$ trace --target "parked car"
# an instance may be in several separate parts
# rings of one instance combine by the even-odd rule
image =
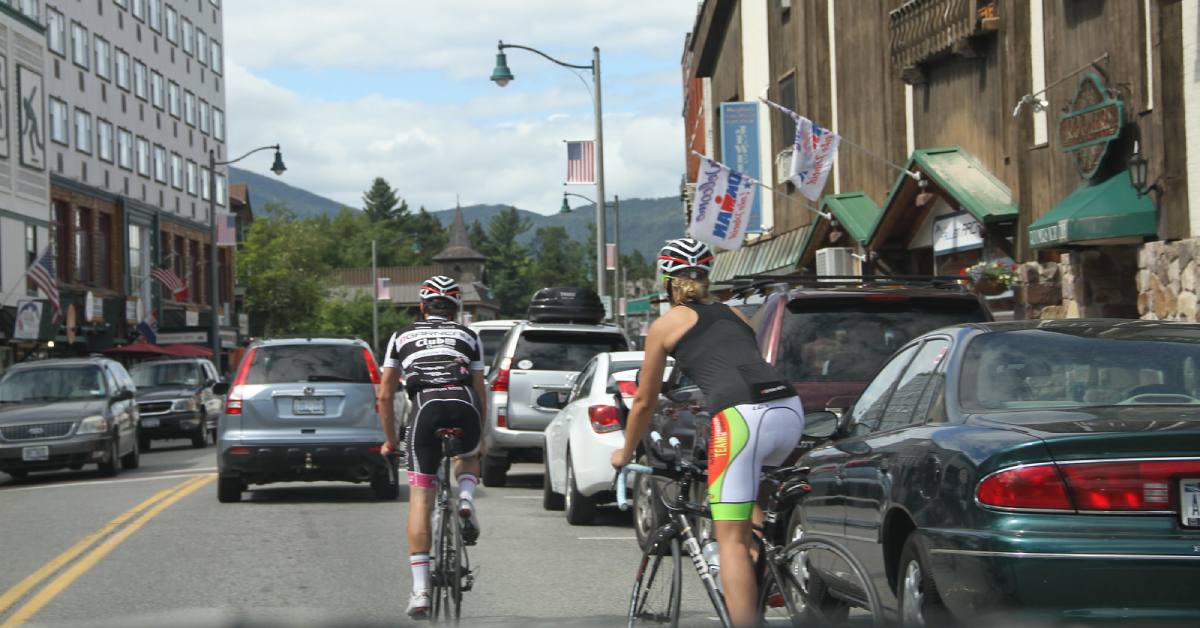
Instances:
[[[137,400],[141,425],[139,441],[141,451],[150,451],[152,439],[190,438],[193,447],[202,448],[207,445],[209,437],[216,441],[218,420],[224,405],[224,399],[212,391],[219,380],[215,366],[206,358],[176,358],[143,362],[131,368],[129,372],[137,386]]]
[[[637,388],[636,377],[644,356],[642,351],[600,353],[590,360],[576,379],[563,407],[547,427],[545,433],[545,472],[543,482],[543,506],[548,510],[565,510],[567,522],[575,525],[592,523],[597,505],[611,500],[615,472],[611,464],[611,454],[624,445],[623,423],[620,414],[622,407],[629,408]]]
[[[543,431],[558,412],[558,393],[569,393],[577,375],[592,357],[599,353],[627,350],[629,341],[617,326],[606,324],[559,323],[538,323],[522,321],[511,328],[504,338],[487,379],[489,386],[488,417],[484,432],[486,455],[483,462],[482,481],[485,486],[504,486],[511,463],[519,461],[542,462]]]
[[[368,345],[360,340],[310,338],[257,341],[251,344],[228,391],[224,415],[218,425],[218,497],[221,502],[238,502],[248,485],[292,481],[332,481],[369,482],[379,499],[396,499],[399,485],[381,449],[385,439],[376,409],[376,388],[381,376]],[[216,385],[217,395],[226,391],[226,384]]]
[[[467,326],[477,333],[483,346],[485,374],[489,371],[494,357],[499,350],[505,336],[510,329],[521,321],[517,320],[489,320],[474,322]]]
[[[77,470],[94,463],[102,476],[115,476],[120,468],[133,469],[139,467],[138,410],[134,400],[136,385],[122,365],[104,357],[48,360],[17,364],[5,371],[0,379],[0,470],[17,479],[23,479],[31,472],[68,468]]]
[[[1044,619],[1102,619],[1199,621],[1200,553],[1200,325],[1144,321],[1066,320],[960,325],[910,340],[887,362],[840,421],[827,411],[808,418],[831,431],[832,441],[806,454],[798,464],[809,467],[812,489],[791,521],[796,530],[839,539],[866,567],[888,613],[911,625],[941,625],[951,616],[974,626],[1001,619],[1009,626],[1028,613]],[[837,614],[863,600],[862,586],[842,578],[845,570],[817,555],[808,556],[807,588],[826,612]]]

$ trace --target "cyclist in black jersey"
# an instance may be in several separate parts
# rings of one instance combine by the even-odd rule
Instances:
[[[463,518],[462,534],[465,545],[474,545],[480,530],[473,502],[475,488],[478,483],[482,417],[486,415],[482,344],[474,331],[453,321],[461,304],[461,289],[450,277],[436,276],[425,281],[420,290],[422,319],[395,333],[390,339],[384,360],[380,398],[380,414],[387,439],[383,453],[393,451],[398,444],[396,423],[392,404],[397,385],[401,385],[412,402],[406,440],[410,493],[407,535],[414,583],[407,613],[414,618],[427,618],[430,607],[429,551],[431,546],[430,519],[441,450],[434,433],[441,428],[457,428],[463,431],[461,442],[465,453],[454,460],[454,474],[459,486],[459,515]]]
[[[659,395],[667,354],[675,357],[675,363],[703,392],[709,408],[718,412],[712,417],[708,456],[708,494],[719,550],[720,578],[730,616],[736,626],[755,626],[757,593],[751,557],[751,521],[763,466],[782,464],[801,439],[804,424],[803,409],[792,385],[762,358],[752,329],[743,315],[708,296],[708,277],[714,258],[709,246],[688,237],[667,242],[656,261],[673,308],[651,325],[646,341],[640,382],[627,422],[624,447],[612,454],[612,464],[619,469],[629,463],[646,432]]]

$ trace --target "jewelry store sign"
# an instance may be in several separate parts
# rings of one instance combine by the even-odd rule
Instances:
[[[1105,86],[1102,78],[1096,72],[1087,72],[1083,76],[1068,109],[1059,119],[1059,145],[1061,151],[1072,156],[1080,176],[1085,179],[1090,179],[1096,175],[1113,141],[1117,139],[1124,124],[1124,104],[1120,97]]]

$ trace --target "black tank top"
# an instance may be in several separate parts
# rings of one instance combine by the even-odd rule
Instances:
[[[695,311],[699,319],[680,339],[671,353],[678,367],[703,391],[709,411],[716,413],[733,406],[795,396],[794,388],[770,365],[761,356],[753,330],[726,305],[719,303],[708,304],[686,303],[682,305]]]

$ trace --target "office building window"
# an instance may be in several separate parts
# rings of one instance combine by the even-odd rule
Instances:
[[[66,103],[60,100],[53,98],[49,98],[49,110],[51,133],[51,140],[65,146],[69,145],[69,133],[68,110]]]
[[[144,100],[148,100],[148,79],[147,75],[148,71],[146,65],[140,61],[134,60],[134,89],[136,97]]]
[[[119,88],[128,91],[130,88],[130,57],[128,53],[123,50],[118,49],[116,56],[116,83]]]
[[[117,163],[119,167],[128,170],[132,170],[133,166],[133,137],[130,131],[122,128],[117,131]]]
[[[153,157],[154,179],[162,183],[168,183],[167,172],[167,154],[165,148],[156,144],[153,149]]]
[[[211,67],[214,73],[219,74],[223,73],[223,60],[221,44],[214,39],[210,41]]]
[[[178,43],[178,14],[172,6],[166,4],[165,11],[165,34],[168,41],[172,43]]]
[[[198,171],[197,164],[189,159],[186,163],[186,189],[187,193],[194,196],[197,195],[197,181]]]
[[[161,110],[164,109],[164,80],[163,75],[156,71],[151,70],[151,102],[154,107]]]
[[[223,111],[213,106],[213,135],[216,140],[221,141],[225,141],[225,117]]]
[[[187,54],[191,55],[194,51],[194,28],[192,22],[186,18],[182,18],[181,23],[181,31],[182,49]]]
[[[62,13],[48,6],[46,10],[47,42],[48,48],[53,52],[61,56],[65,56],[65,21]]]
[[[151,171],[150,148],[149,142],[146,138],[138,137],[136,143],[136,149],[137,171],[139,175],[146,177],[150,177]]]
[[[19,7],[20,12],[27,17],[37,21],[40,17],[38,7],[38,0],[20,0]]]
[[[196,28],[196,58],[201,65],[207,65],[208,61],[208,39],[206,34],[202,29]]]
[[[216,182],[216,204],[223,207],[226,203],[226,194],[227,192],[225,175],[217,173],[215,174]]]
[[[130,295],[141,295],[146,273],[146,255],[147,249],[144,240],[148,231],[140,225],[132,223],[128,227],[129,267],[129,284],[126,289]]]
[[[150,28],[157,32],[161,32],[162,28],[162,0],[148,0],[148,23]]]
[[[210,199],[210,172],[206,167],[200,166],[200,193],[201,199],[206,201]]]
[[[113,164],[114,158],[113,154],[114,126],[109,122],[102,119],[97,119],[97,154],[100,159]]]
[[[72,22],[72,59],[75,64],[87,70],[89,64],[88,31],[80,24],[76,22]]]
[[[97,75],[106,79],[111,79],[112,64],[111,63],[111,47],[108,41],[98,35],[93,37],[93,41],[95,53],[95,70]]]
[[[146,6],[146,0],[131,0],[132,4],[131,11],[134,17],[141,20],[145,20]]]
[[[202,133],[206,134],[210,133],[210,106],[208,102],[202,99],[199,102],[199,128]]]
[[[83,110],[75,109],[75,146],[77,150],[84,153],[91,154],[92,150],[92,143],[91,139],[92,127],[92,119],[90,114]]]
[[[168,81],[168,110],[169,114],[177,118],[181,116],[181,111],[180,88],[178,84],[173,81]]]
[[[170,157],[170,183],[172,187],[180,190],[184,190],[183,169],[183,158],[178,154],[172,153]]]
[[[185,123],[192,127],[196,126],[196,98],[193,92],[185,90],[184,107],[184,115]]]

